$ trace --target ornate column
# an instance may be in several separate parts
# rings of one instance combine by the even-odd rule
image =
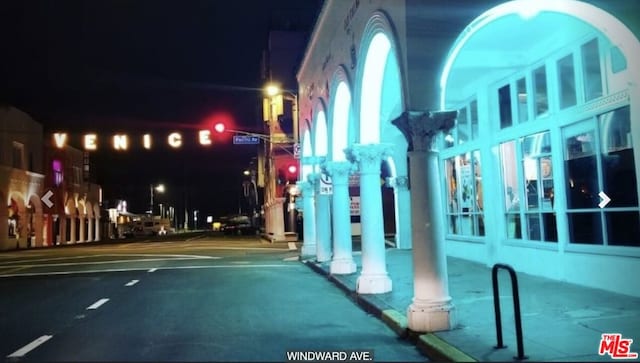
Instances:
[[[88,225],[87,230],[88,228],[88,234],[87,241],[92,242],[90,241],[94,241],[94,225],[95,217],[89,217],[88,220]]]
[[[326,262],[330,261],[332,256],[331,245],[331,220],[330,199],[330,195],[325,194],[321,194],[321,183],[320,181],[321,173],[314,173],[309,176],[309,180],[313,181],[315,189],[315,209],[316,231],[316,258],[318,262]]]
[[[44,237],[43,233],[44,229],[44,215],[41,210],[35,213],[33,230],[34,236],[32,242],[32,247],[42,247],[44,244]]]
[[[435,146],[434,140],[437,133],[452,127],[458,111],[443,111],[434,113],[418,112],[405,112],[397,119],[392,122],[403,132],[409,143],[409,168],[410,172],[412,227],[414,283],[414,297],[407,311],[408,326],[412,331],[427,332],[450,330],[455,326],[454,306],[449,295],[446,256],[444,242],[444,233],[445,223],[440,180],[438,151]]]
[[[392,282],[386,270],[386,257],[382,203],[382,198],[380,186],[380,171],[382,158],[392,154],[392,144],[356,144],[346,151],[349,159],[358,163],[360,178],[360,183],[362,238],[362,268],[356,284],[356,291],[360,294],[372,293],[374,294],[392,291]]]
[[[354,168],[353,164],[349,162],[338,162],[333,161],[325,163],[324,168],[331,177],[333,188],[333,194],[331,199],[332,205],[333,248],[333,256],[330,265],[330,274],[350,274],[356,272],[356,264],[353,259],[352,252],[351,220],[349,190],[348,187],[349,175]]]
[[[68,243],[76,243],[77,239],[76,232],[76,227],[77,217],[74,215],[73,215],[69,217],[70,223],[70,241],[69,239]]]
[[[80,215],[79,218],[79,238],[78,242],[85,242],[86,240],[86,219],[85,215]]]
[[[94,241],[100,241],[101,239],[101,229],[100,216],[97,216],[95,222],[95,232]]]
[[[394,188],[394,200],[396,213],[395,218],[396,234],[395,239],[397,249],[412,249],[411,222],[411,196],[409,190],[409,178],[406,176],[398,176],[394,177],[388,178],[387,183]]]
[[[316,244],[316,229],[315,206],[315,185],[310,181],[298,181],[297,184],[300,189],[303,202],[303,244],[301,248],[301,253],[300,257],[302,258],[316,255],[317,248]]]

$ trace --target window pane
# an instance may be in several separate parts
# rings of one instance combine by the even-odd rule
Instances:
[[[458,143],[461,144],[469,140],[469,125],[467,117],[467,108],[465,107],[460,109],[458,115],[457,121]]]
[[[539,116],[545,114],[548,110],[548,95],[547,91],[546,70],[544,66],[537,68],[534,72],[534,79],[535,101],[535,116]]]
[[[476,100],[473,100],[470,104],[469,108],[471,121],[472,133],[472,139],[477,139],[479,135],[478,123],[477,102]]]
[[[551,242],[558,242],[557,230],[556,217],[554,213],[543,213],[542,215],[544,226],[544,236],[543,240]]]
[[[519,211],[519,185],[516,166],[516,157],[515,141],[509,141],[511,142],[504,143],[500,145],[500,153],[502,166],[503,190],[505,202],[505,211]]]
[[[599,116],[601,141],[603,176],[603,191],[611,198],[611,202],[605,208],[616,207],[634,207],[638,206],[637,182],[634,157],[631,136],[629,106],[606,113]]]
[[[576,98],[575,81],[574,70],[573,53],[557,61],[560,104],[561,109],[576,105]]]
[[[640,214],[637,212],[607,212],[605,214],[607,226],[608,242],[609,245],[640,246]]]
[[[603,244],[602,239],[602,232],[600,214],[598,211],[593,213],[569,213],[568,215],[570,239],[572,243],[593,244]]]
[[[458,185],[457,174],[455,164],[455,158],[450,158],[445,161],[445,166],[447,182],[447,198],[448,212],[451,213],[458,213],[457,192],[457,183]]]
[[[526,122],[528,119],[528,100],[529,98],[527,92],[526,86],[526,82],[525,78],[522,78],[517,81],[518,114],[518,122]]]
[[[583,74],[585,87],[584,93],[586,102],[587,101],[594,99],[603,95],[599,49],[597,37],[596,38],[583,45],[582,47]]]
[[[509,213],[507,216],[507,238],[515,238],[520,239],[522,238],[521,227],[521,219],[519,214]]]
[[[527,224],[527,235],[528,239],[533,240],[541,240],[541,232],[540,219],[538,214],[526,214],[525,216]]]
[[[510,85],[505,85],[498,90],[499,105],[500,123],[500,128],[505,128],[511,126],[513,123],[512,119],[511,100]]]

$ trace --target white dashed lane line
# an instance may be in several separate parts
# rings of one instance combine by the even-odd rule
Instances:
[[[138,280],[132,280],[126,284],[124,285],[128,287],[129,287],[134,285],[138,283],[140,281]]]
[[[97,309],[104,304],[110,300],[107,298],[102,298],[90,306],[85,309],[88,310],[93,310]]]
[[[150,273],[157,271],[157,268],[152,268],[147,271]]]
[[[45,342],[51,338],[52,338],[52,335],[43,335],[30,343],[19,349],[13,353],[7,356],[7,358],[18,358],[22,357]]]

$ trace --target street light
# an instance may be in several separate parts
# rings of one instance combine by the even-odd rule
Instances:
[[[149,185],[150,189],[150,215],[153,216],[154,202],[154,190],[160,193],[164,193],[165,192],[165,188],[163,184],[160,184],[154,187],[154,186],[155,185],[151,184]]]
[[[270,97],[276,97],[274,96],[282,95],[284,99],[292,101],[293,142],[297,143],[299,139],[298,132],[298,97],[296,93],[290,90],[282,89],[277,83],[271,82],[265,85],[264,90],[265,94]]]

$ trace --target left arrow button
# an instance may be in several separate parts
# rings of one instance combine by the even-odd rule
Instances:
[[[53,192],[50,190],[49,190],[41,197],[42,202],[49,208],[50,208],[55,204],[49,199],[53,196]]]

